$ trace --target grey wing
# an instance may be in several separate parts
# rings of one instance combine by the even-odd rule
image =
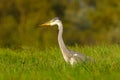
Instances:
[[[90,57],[78,52],[74,51],[69,51],[72,53],[72,57],[74,57],[76,61],[82,61],[80,62],[90,61],[92,59]]]

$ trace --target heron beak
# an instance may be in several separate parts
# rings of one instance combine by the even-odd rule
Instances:
[[[46,22],[46,23],[39,25],[42,26],[50,26],[50,22]]]

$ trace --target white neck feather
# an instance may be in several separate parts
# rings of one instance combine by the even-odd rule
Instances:
[[[65,44],[62,37],[63,31],[63,29],[62,22],[58,22],[60,23],[57,23],[59,31],[58,38],[58,42],[63,55],[63,56],[65,60],[65,61],[69,61],[68,60],[67,56],[66,56],[69,52],[66,46],[65,45]]]

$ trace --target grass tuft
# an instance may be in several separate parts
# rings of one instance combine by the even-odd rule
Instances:
[[[1,47],[0,52],[0,80],[81,80],[114,80],[119,80],[120,72],[120,46],[118,45],[108,45],[110,46],[100,45],[102,46],[97,46],[89,47],[91,46],[79,47],[78,46],[72,47],[68,47],[71,49],[85,54],[95,59],[95,63],[77,64],[75,66],[71,66],[65,62],[63,58],[59,48],[53,48],[47,49],[43,51],[38,49],[26,49],[20,50],[2,49]]]

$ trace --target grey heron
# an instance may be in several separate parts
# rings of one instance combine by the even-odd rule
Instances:
[[[66,62],[71,64],[72,65],[75,63],[79,62],[92,61],[92,59],[90,57],[78,52],[73,51],[68,49],[65,44],[62,37],[63,32],[63,28],[62,21],[57,17],[55,18],[54,18],[51,20],[39,26],[52,26],[57,25],[58,27],[59,32],[58,35],[58,41],[60,49],[62,53],[63,57]]]

